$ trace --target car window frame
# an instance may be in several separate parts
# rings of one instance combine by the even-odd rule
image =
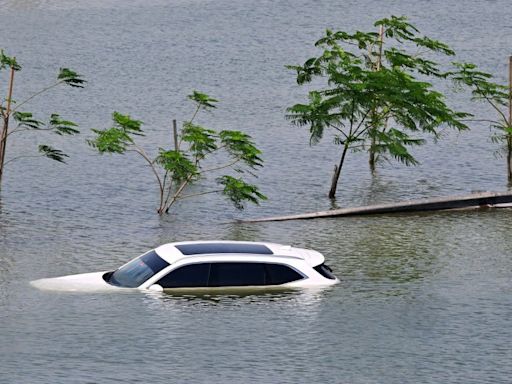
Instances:
[[[206,288],[210,289],[211,288],[234,287],[240,288],[247,287],[276,287],[291,283],[294,283],[308,278],[309,277],[293,265],[281,262],[269,261],[257,261],[251,260],[243,261],[232,259],[231,258],[226,260],[217,260],[213,261],[209,260],[195,260],[192,262],[187,262],[176,265],[171,264],[170,266],[151,278],[154,281],[148,285],[150,286],[154,284],[160,285],[164,289],[189,289],[196,288],[201,289]],[[268,273],[266,267],[268,265],[278,265],[286,267],[298,274],[301,278],[280,284],[249,285],[229,286],[231,285],[210,286],[210,278],[212,270],[211,265],[221,263],[242,263],[263,264],[266,276]],[[181,268],[192,265],[196,265],[197,264],[210,264],[208,274],[207,285],[202,287],[174,287],[168,288],[158,283],[165,277]],[[167,271],[166,269],[171,269]]]

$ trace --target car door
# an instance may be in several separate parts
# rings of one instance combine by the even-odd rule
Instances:
[[[156,282],[160,286],[165,289],[174,288],[201,287],[208,287],[208,278],[210,270],[210,263],[197,263],[183,266],[173,270]]]

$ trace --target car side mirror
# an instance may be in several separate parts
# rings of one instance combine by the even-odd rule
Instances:
[[[163,287],[158,284],[154,284],[149,287],[149,289],[150,291],[163,292]]]

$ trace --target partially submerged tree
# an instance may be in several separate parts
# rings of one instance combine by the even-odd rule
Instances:
[[[505,152],[507,161],[507,173],[509,185],[512,184],[512,55],[509,59],[509,84],[508,86],[497,83],[493,81],[493,75],[479,70],[475,64],[469,63],[454,63],[457,69],[451,74],[453,79],[456,83],[468,86],[471,90],[473,100],[485,102],[493,109],[496,114],[496,119],[490,119],[477,117],[480,122],[488,122],[493,130],[491,138],[493,142],[503,145],[500,152]]]
[[[63,84],[73,87],[83,87],[85,82],[79,74],[67,68],[61,68],[55,82],[28,97],[20,102],[16,103],[13,96],[15,72],[20,71],[21,67],[16,60],[16,58],[7,56],[0,49],[0,72],[6,69],[8,73],[7,94],[5,100],[0,100],[0,187],[5,166],[11,162],[23,158],[44,156],[62,163],[67,155],[60,150],[56,149],[49,145],[41,143],[38,147],[39,155],[32,155],[30,152],[19,154],[9,159],[6,158],[7,143],[9,136],[18,132],[27,131],[49,131],[61,135],[73,135],[79,133],[76,124],[68,120],[64,120],[57,113],[52,113],[46,122],[36,119],[31,112],[23,112],[19,109],[34,98],[47,92],[53,88]],[[13,127],[10,126],[11,118],[15,121],[16,125]]]
[[[298,85],[309,83],[317,78],[326,79],[326,88],[310,91],[308,103],[295,105],[288,109],[288,117],[295,125],[310,127],[310,144],[316,144],[323,138],[326,128],[334,133],[334,144],[341,146],[339,163],[335,165],[329,196],[334,199],[344,161],[349,151],[368,151],[370,168],[373,172],[379,158],[391,157],[407,165],[414,165],[418,162],[409,151],[410,147],[423,144],[425,140],[416,134],[428,134],[438,138],[440,128],[446,126],[460,130],[468,129],[467,125],[462,121],[468,114],[452,110],[446,103],[443,94],[434,90],[432,84],[426,81],[430,77],[444,80],[449,74],[442,71],[438,63],[425,57],[429,52],[451,57],[454,53],[445,43],[419,35],[419,31],[403,17],[392,17],[376,21],[375,26],[380,28],[381,33],[356,31],[352,34],[343,31],[335,32],[327,30],[325,36],[314,44],[323,50],[320,56],[308,59],[302,66],[287,66],[296,71]],[[419,51],[414,53],[408,52],[413,48]]]
[[[97,136],[87,142],[100,153],[112,153],[123,154],[127,152],[135,152],[146,162],[154,176],[159,190],[159,205],[157,211],[159,215],[166,214],[177,201],[206,194],[217,193],[224,195],[239,209],[243,209],[245,201],[257,204],[266,198],[255,186],[233,175],[247,173],[253,176],[256,169],[262,167],[261,151],[255,146],[250,136],[240,131],[224,130],[217,132],[193,122],[200,111],[215,108],[216,100],[203,93],[194,91],[189,97],[195,104],[195,111],[190,121],[186,121],[178,133],[175,125],[174,136],[174,145],[172,149],[159,148],[156,155],[151,156],[136,142],[136,138],[143,135],[142,122],[117,112],[113,113],[114,126],[103,130],[92,130]],[[208,176],[215,177],[217,188],[194,193],[187,193],[188,187]],[[223,174],[227,170],[231,170],[231,174]],[[221,158],[220,162],[213,159],[215,154],[217,159]]]

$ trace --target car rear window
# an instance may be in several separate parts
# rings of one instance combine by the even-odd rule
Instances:
[[[107,274],[103,277],[107,282],[113,285],[122,287],[133,288],[137,287],[169,265],[166,261],[159,257],[157,253],[153,250],[152,250],[126,264],[112,273]]]
[[[332,280],[336,279],[336,277],[333,273],[332,269],[328,266],[325,264],[321,264],[313,268],[323,276],[327,278]]]
[[[287,266],[279,264],[266,264],[265,266],[268,278],[269,284],[274,285],[279,285],[302,279],[305,277],[293,269]]]

